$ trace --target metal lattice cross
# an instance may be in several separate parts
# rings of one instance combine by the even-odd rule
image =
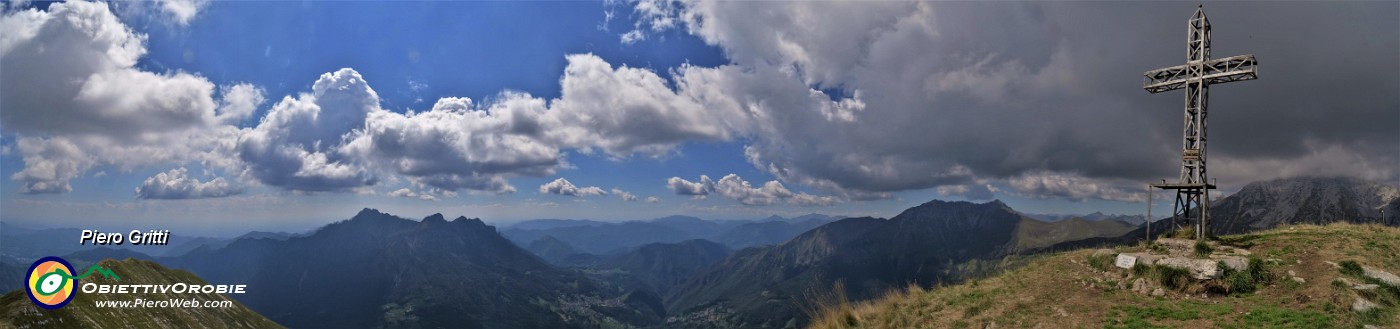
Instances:
[[[1257,79],[1256,69],[1257,63],[1253,55],[1245,55],[1216,59],[1210,59],[1210,38],[1211,26],[1200,6],[1188,22],[1188,47],[1186,64],[1144,72],[1144,89],[1152,94],[1186,88],[1181,172],[1178,184],[1153,184],[1157,188],[1178,190],[1174,214],[1179,221],[1189,221],[1193,216],[1192,207],[1199,211],[1196,234],[1198,239],[1209,237],[1209,223],[1207,219],[1208,199],[1207,190],[1216,188],[1206,178],[1206,126],[1208,86],[1214,84]]]

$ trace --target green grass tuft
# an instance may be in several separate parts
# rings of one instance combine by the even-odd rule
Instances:
[[[1088,261],[1089,265],[1094,268],[1103,271],[1108,271],[1112,269],[1115,265],[1114,264],[1115,260],[1113,255],[1101,255],[1097,256],[1089,256]]]
[[[1179,290],[1186,287],[1192,279],[1188,270],[1165,266],[1153,265],[1152,276],[1157,280],[1160,285],[1173,289]]]
[[[1197,241],[1194,246],[1194,252],[1197,257],[1208,257],[1214,250],[1209,244],[1204,241]]]
[[[1142,263],[1136,263],[1131,269],[1132,273],[1136,276],[1145,276],[1151,271],[1151,267]]]
[[[1274,280],[1274,276],[1266,269],[1263,261],[1257,258],[1251,257],[1248,261],[1247,268],[1243,271],[1236,271],[1228,268],[1222,263],[1217,266],[1225,268],[1224,281],[1227,292],[1232,295],[1238,295],[1251,293]]]
[[[1179,239],[1195,239],[1195,229],[1191,227],[1184,227],[1176,230],[1171,233],[1171,237]]]
[[[1357,277],[1363,277],[1364,271],[1360,264],[1352,260],[1345,260],[1340,262],[1339,261],[1340,272],[1347,275]]]

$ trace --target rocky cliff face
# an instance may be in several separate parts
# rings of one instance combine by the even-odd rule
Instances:
[[[1400,197],[1400,189],[1383,183],[1350,178],[1289,178],[1249,184],[1236,193],[1211,205],[1212,226],[1215,234],[1234,234],[1292,224],[1325,224],[1335,222],[1368,223],[1379,223],[1389,225],[1399,225],[1393,210],[1387,210],[1394,207]],[[1382,210],[1386,210],[1386,218],[1382,217]]]

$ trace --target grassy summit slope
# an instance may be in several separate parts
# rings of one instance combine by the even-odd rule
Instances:
[[[1051,254],[1033,260],[1026,266],[983,280],[971,281],[961,285],[924,289],[916,286],[889,293],[886,297],[862,303],[846,303],[837,292],[819,302],[824,305],[809,327],[817,328],[982,328],[992,324],[1000,328],[1164,328],[1195,327],[1236,328],[1359,328],[1370,324],[1381,328],[1400,327],[1400,287],[1371,277],[1363,272],[1383,271],[1400,274],[1400,228],[1371,225],[1333,224],[1325,226],[1304,225],[1244,235],[1222,237],[1220,243],[1247,249],[1264,270],[1265,276],[1254,286],[1254,292],[1223,291],[1231,276],[1213,281],[1196,281],[1176,289],[1160,286],[1154,271],[1126,270],[1112,266],[1111,256],[1094,257],[1096,250],[1089,249]],[[1165,288],[1161,296],[1135,291],[1131,287],[1138,276],[1148,280],[1149,285]],[[1353,309],[1362,299],[1378,306],[1362,313]],[[1145,246],[1118,248],[1115,252],[1143,251]]]
[[[0,328],[283,328],[225,295],[210,293],[188,293],[182,294],[168,293],[96,294],[78,293],[73,301],[64,307],[56,310],[47,310],[37,307],[28,299],[23,290],[14,290],[0,297]],[[118,282],[95,274],[80,281],[102,284],[207,284],[204,280],[187,271],[170,269],[150,261],[131,259],[120,261],[109,259],[99,262],[104,267],[110,269],[121,278]],[[97,308],[95,300],[132,300],[136,299],[149,300],[182,299],[204,301],[230,301],[231,307],[187,308],[165,307]]]

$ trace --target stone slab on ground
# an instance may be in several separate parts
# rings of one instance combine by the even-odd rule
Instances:
[[[1352,306],[1353,311],[1360,312],[1364,313],[1372,310],[1378,307],[1379,305],[1366,299],[1358,297],[1354,302]]]
[[[1223,262],[1227,267],[1232,269],[1236,271],[1243,271],[1247,269],[1248,261],[1246,258],[1239,256],[1232,256],[1214,255],[1210,258],[1219,262]]]
[[[1134,252],[1132,253],[1125,253],[1119,254],[1118,258],[1115,264],[1122,268],[1129,269],[1133,267],[1133,265],[1140,264],[1147,266],[1154,265],[1156,261],[1167,256],[1153,254],[1145,252]],[[1130,258],[1132,263],[1126,263]]]
[[[1126,269],[1130,269],[1138,263],[1139,259],[1138,257],[1128,254],[1124,253],[1116,256],[1115,262],[1115,266]]]
[[[1375,279],[1388,285],[1400,287],[1400,277],[1390,272],[1367,266],[1363,266],[1363,274],[1367,277]]]
[[[1187,270],[1193,278],[1200,280],[1205,280],[1218,278],[1223,275],[1223,271],[1218,265],[1218,261],[1211,259],[1201,259],[1182,257],[1169,257],[1156,261],[1156,265],[1169,267]]]

